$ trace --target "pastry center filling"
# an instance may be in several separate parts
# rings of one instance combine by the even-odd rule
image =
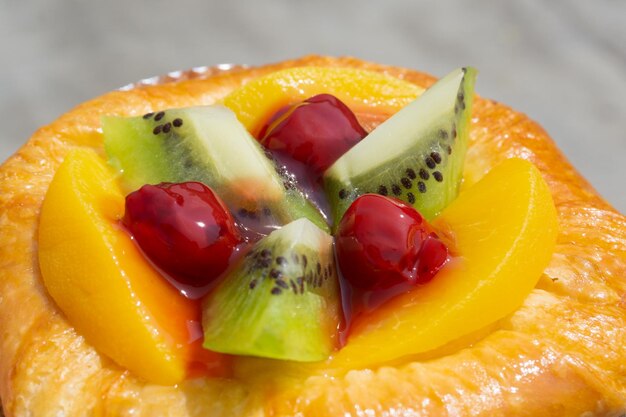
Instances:
[[[459,197],[470,126],[475,71],[469,67],[456,70],[422,93],[409,83],[375,73],[333,68],[297,68],[267,75],[234,91],[221,105],[162,110],[135,118],[105,117],[102,125],[108,163],[87,150],[70,153],[52,182],[42,209],[39,258],[44,282],[59,307],[96,348],[141,377],[160,383],[174,383],[191,375],[228,376],[233,362],[252,357],[311,363],[317,368],[368,368],[433,350],[488,326],[517,308],[536,282],[549,258],[535,255],[524,272],[515,267],[521,256],[529,258],[538,247],[551,254],[556,235],[556,217],[549,192],[535,167],[524,161],[508,161]],[[363,127],[357,114],[394,114],[372,129]],[[501,198],[513,186],[518,191],[508,199]]]

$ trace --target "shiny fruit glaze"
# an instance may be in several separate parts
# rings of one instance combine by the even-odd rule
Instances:
[[[366,194],[354,201],[339,224],[336,237],[336,250],[339,265],[343,276],[353,287],[368,291],[385,290],[395,285],[405,283],[413,285],[426,283],[435,275],[448,259],[448,249],[438,238],[433,230],[415,209],[398,200],[374,194]]]
[[[429,282],[449,260],[448,248],[438,237],[430,226],[415,209],[398,200],[374,194],[365,194],[354,201],[339,223],[335,239],[335,251],[340,274],[344,322],[340,332],[340,339],[342,344],[346,343],[354,320],[361,316],[372,312],[378,307],[401,294],[410,292],[415,286]]]
[[[128,233],[119,225],[125,209],[125,198],[116,181],[115,175],[93,150],[77,149],[69,153],[57,171],[46,194],[41,213],[38,245],[40,270],[47,290],[72,326],[93,346],[116,363],[148,381],[165,385],[177,383],[188,377],[200,375],[215,376],[226,376],[230,374],[230,362],[227,356],[202,349],[199,301],[186,298],[161,278],[161,274],[148,262]]]
[[[126,208],[123,223],[150,261],[165,273],[184,294],[190,298],[196,298],[203,295],[206,291],[199,290],[207,287],[225,271],[233,254],[242,240],[232,216],[222,201],[209,187],[197,182],[163,183],[157,185],[146,185],[126,197]]]
[[[349,341],[333,358],[331,367],[350,369],[377,366],[409,355],[426,354],[489,326],[512,313],[520,306],[535,286],[552,257],[558,234],[558,220],[551,193],[540,172],[532,163],[521,159],[509,159],[494,168],[477,183],[463,192],[433,221],[433,225],[451,249],[455,257],[426,285],[419,286],[390,300],[370,314],[352,322]]]
[[[268,149],[286,154],[295,160],[307,165],[315,174],[320,175],[336,160],[368,134],[361,126],[354,114],[345,104],[335,97],[329,94],[320,94],[309,98],[298,104],[280,110],[271,117],[268,122],[260,131],[259,140]]]

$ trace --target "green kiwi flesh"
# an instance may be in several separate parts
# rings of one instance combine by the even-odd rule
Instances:
[[[212,188],[225,202],[234,214],[243,213],[247,218],[275,226],[283,225],[304,216],[325,230],[329,229],[320,211],[309,201],[288,176],[281,172],[262,147],[247,131],[232,111],[222,106],[206,106],[170,110],[137,117],[103,117],[102,122],[105,149],[108,155],[110,164],[121,173],[122,182],[128,192],[136,190],[145,184],[155,184],[166,182],[199,181]]]
[[[427,219],[432,219],[458,195],[467,145],[469,125],[472,106],[476,70],[470,67],[457,69],[433,85],[418,98],[376,128],[365,138],[334,163],[324,174],[324,187],[332,209],[333,218],[336,224],[352,202],[359,196],[366,193],[375,193],[398,198],[412,205]]]
[[[325,360],[335,348],[337,331],[340,319],[340,297],[332,246],[332,237],[306,219],[299,219],[276,230],[258,242],[254,246],[224,278],[217,288],[208,295],[203,304],[204,347],[210,350],[231,354],[307,362]]]

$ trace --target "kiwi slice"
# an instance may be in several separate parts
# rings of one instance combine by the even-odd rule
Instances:
[[[418,98],[380,125],[365,138],[334,163],[324,174],[324,187],[331,205],[334,221],[338,222],[345,211],[358,196],[367,193],[375,193],[398,198],[412,205],[427,219],[432,219],[458,195],[464,160],[467,147],[469,122],[471,112],[476,71],[472,68],[462,68],[454,71],[433,85]]]
[[[305,217],[326,231],[328,227],[322,215],[312,203],[307,200],[294,179],[286,170],[278,167],[272,158],[241,124],[232,111],[222,106],[205,106],[163,111],[138,117],[103,117],[102,122],[105,149],[109,157],[110,164],[118,170],[128,191],[132,191],[146,184],[155,184],[166,182],[199,181],[211,187],[226,203],[234,214],[252,223],[256,222],[271,228]]]
[[[275,231],[256,243],[250,251],[225,276],[222,282],[205,300],[203,307],[204,346],[213,351],[232,354],[298,361],[318,361],[326,359],[335,347],[337,330],[340,320],[340,304],[339,289],[332,247],[332,237],[306,219],[299,219]]]

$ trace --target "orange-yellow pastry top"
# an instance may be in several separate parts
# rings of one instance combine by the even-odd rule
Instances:
[[[530,160],[539,168],[549,187],[557,209],[560,230],[556,249],[538,284],[517,311],[465,340],[428,355],[418,356],[382,367],[333,373],[308,373],[296,367],[282,367],[264,359],[242,362],[232,378],[192,378],[174,386],[149,384],[113,363],[85,341],[53,303],[44,287],[37,258],[39,213],[50,182],[68,151],[83,146],[103,153],[100,119],[101,115],[140,115],[154,110],[214,103],[245,83],[276,70],[296,66],[353,67],[382,72],[426,88],[435,81],[432,77],[415,71],[373,64],[351,58],[310,57],[268,66],[188,73],[183,81],[112,92],[81,105],[35,133],[28,143],[0,168],[0,393],[6,416],[110,416],[370,416],[536,416],[621,415],[626,409],[626,218],[607,205],[565,159],[542,128],[522,114],[496,102],[479,98],[475,100],[464,177],[464,188],[474,183],[503,160],[516,157]],[[369,130],[390,114],[365,107],[356,114]]]

